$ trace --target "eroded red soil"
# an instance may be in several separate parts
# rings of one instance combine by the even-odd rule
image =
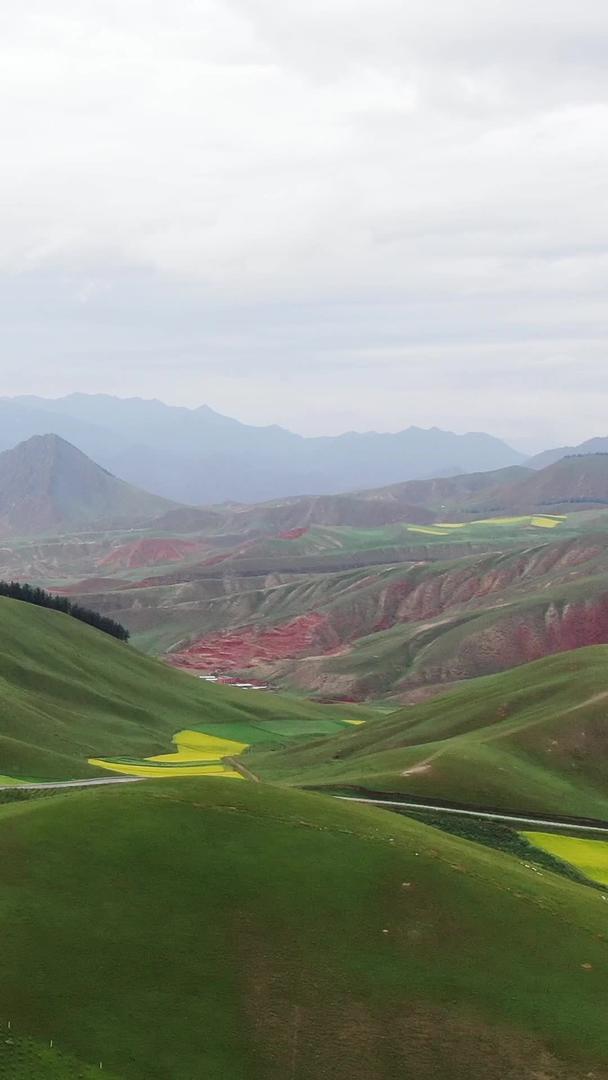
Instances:
[[[311,613],[275,627],[246,627],[214,635],[208,635],[178,653],[170,654],[166,660],[174,666],[210,672],[240,670],[270,661],[310,655],[316,652],[327,654],[339,651],[341,643],[330,626],[327,616],[317,613]]]
[[[504,618],[477,632],[474,623],[437,671],[433,662],[418,666],[412,685],[455,680],[523,663],[551,653],[583,645],[608,641],[608,605],[592,603],[563,605],[539,605],[537,617],[529,611],[519,619],[509,608],[513,601],[528,596],[528,587],[538,589],[537,579],[567,582],[580,568],[601,553],[601,547],[586,541],[540,549],[501,559],[493,556],[433,574],[406,574],[383,584],[378,574],[370,574],[345,590],[339,602],[331,606],[326,613],[312,612],[273,627],[240,626],[202,637],[187,649],[170,657],[170,663],[203,671],[227,672],[288,659],[311,658],[311,674],[317,658],[336,654],[363,637],[405,623],[417,623],[422,634],[429,630],[428,641],[443,634],[436,620],[444,618],[448,630],[455,613],[488,606],[495,609],[506,603]]]
[[[308,527],[298,527],[300,528],[295,528],[279,533],[279,539],[286,540],[292,540],[297,539],[309,532]]]
[[[458,680],[501,671],[557,653],[593,645],[608,643],[608,595],[601,595],[594,599],[562,603],[548,602],[546,606],[519,613],[505,612],[505,617],[492,625],[476,631],[473,627],[454,650],[453,654],[436,666],[431,665],[423,671],[423,680],[441,682],[452,679]]]
[[[101,567],[112,567],[118,569],[135,569],[170,562],[181,561],[202,551],[204,547],[198,542],[179,539],[162,539],[146,538],[115,548],[97,564]]]

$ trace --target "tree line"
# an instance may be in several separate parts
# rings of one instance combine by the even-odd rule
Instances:
[[[32,586],[26,583],[0,581],[0,596],[18,600],[38,606],[63,612],[122,641],[128,641],[130,634],[126,628],[116,621],[93,610],[72,602],[66,597],[51,594],[41,588]]]

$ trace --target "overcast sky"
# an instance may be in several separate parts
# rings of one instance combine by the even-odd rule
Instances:
[[[0,22],[0,317],[3,330],[0,394],[96,391],[152,397],[187,406],[205,403],[248,422],[281,424],[306,434],[358,429],[394,430],[412,424],[492,431],[529,448],[608,433],[608,7],[603,0],[313,0],[3,0]]]

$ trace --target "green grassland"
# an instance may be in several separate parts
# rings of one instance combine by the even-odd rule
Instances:
[[[606,818],[608,814],[608,646],[598,646],[565,653],[494,676],[473,680],[437,700],[402,710],[333,739],[275,753],[253,750],[246,758],[249,767],[262,776],[298,785],[355,786],[498,808]]]
[[[64,1073],[42,1063],[36,1080],[72,1080],[102,1059],[107,1074],[118,1080],[397,1080],[535,1080],[542,1075],[555,1080],[607,1080],[608,1054],[604,1005],[608,991],[608,942],[601,894],[546,871],[534,873],[518,859],[385,812],[267,786],[226,781],[181,780],[93,790],[0,807],[0,923],[3,940],[0,1023],[10,1017],[15,1035],[48,1046],[50,1038],[67,1058]],[[12,1073],[12,1080],[30,1080],[32,1070]]]
[[[43,1045],[30,1038],[16,1035],[13,1031],[6,1030],[0,1037],[0,1080],[99,1080],[100,1075],[106,1080],[120,1080],[116,1075],[103,1067],[103,1062],[94,1064],[88,1064],[60,1050],[52,1044]]]
[[[98,775],[100,771],[86,764],[89,757],[129,755],[139,758],[172,750],[171,738],[180,729],[263,722],[295,725],[293,734],[300,737],[307,720],[313,721],[312,733],[318,734],[325,724],[335,731],[351,713],[340,707],[325,707],[287,696],[253,693],[212,685],[170,669],[130,647],[63,614],[0,597],[0,773],[9,777],[37,780],[57,780]],[[359,712],[361,719],[371,714],[362,708]],[[276,731],[276,743],[282,739]]]

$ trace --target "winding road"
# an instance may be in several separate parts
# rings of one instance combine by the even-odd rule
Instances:
[[[145,778],[129,776],[120,776],[118,777],[103,777],[78,780],[59,781],[55,782],[23,783],[8,785],[0,785],[0,791],[7,791],[52,790],[56,790],[68,788],[78,788],[94,786],[101,786],[139,782]]]
[[[549,816],[543,818],[497,812],[481,809],[467,809],[460,807],[413,802],[405,800],[384,799],[359,796],[330,795],[340,800],[394,810],[426,811],[511,824],[518,828],[543,826],[586,833],[608,834],[608,822],[585,823]],[[52,782],[10,785],[0,785],[0,791],[56,790],[138,783],[149,778],[128,776],[116,776]],[[248,779],[259,779],[248,771]]]
[[[532,827],[545,826],[584,832],[604,833],[608,835],[608,823],[600,822],[594,824],[586,823],[579,823],[554,817],[529,817],[512,814],[489,811],[481,809],[466,809],[456,806],[437,805],[414,802],[353,796],[337,795],[333,797],[346,801],[371,805],[382,808],[422,811],[428,811],[513,824],[519,828],[523,825]]]

